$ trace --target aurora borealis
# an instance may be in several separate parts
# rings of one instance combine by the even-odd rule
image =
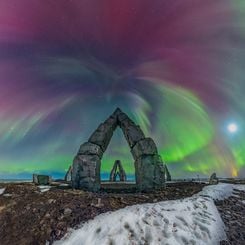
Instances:
[[[151,0],[44,0],[0,0],[0,178],[9,177],[28,177],[34,172],[46,173],[62,176],[71,163],[81,143],[87,140],[94,129],[118,107],[127,113],[136,123],[140,125],[146,136],[152,137],[156,142],[161,156],[168,165],[173,177],[209,176],[214,171],[220,176],[245,177],[245,1],[241,0]],[[132,157],[126,142],[121,133],[116,131],[102,162],[102,171],[108,173],[115,159],[121,159],[128,173],[134,172]],[[227,129],[227,125],[234,122],[238,125],[238,130],[232,135]]]

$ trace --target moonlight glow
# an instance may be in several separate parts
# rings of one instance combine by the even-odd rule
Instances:
[[[227,128],[230,133],[234,133],[237,132],[238,129],[237,124],[233,123],[230,123]]]

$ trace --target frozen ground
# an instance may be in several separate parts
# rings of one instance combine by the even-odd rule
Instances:
[[[192,197],[173,201],[165,201],[157,203],[137,205],[129,207],[116,211],[97,216],[96,218],[82,225],[80,229],[72,230],[62,241],[58,241],[54,244],[71,245],[129,245],[148,244],[154,245],[167,244],[171,245],[178,244],[194,244],[198,245],[207,244],[219,244],[219,241],[227,239],[224,230],[224,226],[213,200],[217,199],[221,200],[233,194],[233,189],[245,190],[245,185],[220,184],[206,187],[202,191]]]

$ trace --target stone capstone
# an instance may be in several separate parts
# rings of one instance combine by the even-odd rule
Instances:
[[[127,118],[126,119],[120,122],[119,120],[119,125],[122,129],[123,130],[124,130],[129,127],[132,126],[136,126],[136,125],[131,119]]]

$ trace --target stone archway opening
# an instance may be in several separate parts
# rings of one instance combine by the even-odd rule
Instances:
[[[118,108],[117,108],[113,114],[104,122],[99,125],[99,126],[85,143],[81,145],[79,150],[73,161],[72,182],[73,188],[82,189],[86,189],[92,191],[97,191],[101,189],[101,181],[100,177],[101,167],[101,160],[111,140],[113,134],[116,128],[120,127],[128,144],[129,150],[133,156],[135,169],[136,188],[140,191],[145,191],[150,189],[163,187],[165,182],[165,169],[160,156],[158,155],[157,148],[154,142],[151,138],[146,138],[143,132],[138,125],[137,125],[124,113]]]
[[[114,185],[123,187],[127,186],[127,184],[131,186],[136,184],[135,169],[134,160],[122,131],[118,126],[114,132],[110,142],[107,148],[102,157],[101,161],[100,178],[101,184],[106,189],[106,185],[110,186]]]

